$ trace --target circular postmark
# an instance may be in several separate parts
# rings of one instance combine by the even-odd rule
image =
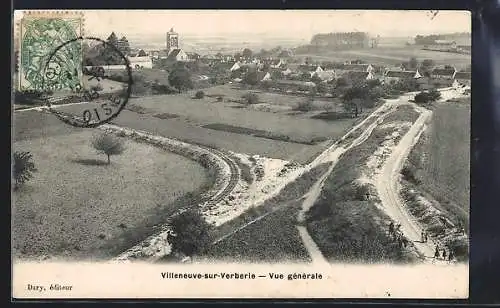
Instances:
[[[129,61],[116,45],[95,37],[78,37],[67,41],[56,47],[48,56],[42,71],[42,89],[50,94],[47,100],[47,110],[53,114],[62,121],[72,126],[93,128],[109,122],[118,116],[125,107],[130,97],[133,83],[132,72]]]

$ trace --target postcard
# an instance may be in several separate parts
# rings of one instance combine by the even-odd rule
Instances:
[[[468,298],[469,261],[471,54],[471,15],[465,11],[330,10],[15,10],[13,39],[12,212],[12,297],[17,299],[92,298]]]

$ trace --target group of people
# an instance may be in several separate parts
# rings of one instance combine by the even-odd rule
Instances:
[[[434,259],[441,259],[446,261],[446,260],[450,261],[450,262],[454,260],[455,257],[453,251],[451,249],[447,255],[446,249],[443,249],[441,255],[440,252],[439,246],[436,246],[435,252],[434,255]]]
[[[423,243],[427,243],[428,241],[428,236],[427,232],[422,231],[421,234],[421,242]]]
[[[389,226],[389,234],[393,240],[397,242],[399,246],[399,247],[404,248],[408,245],[408,241],[400,229],[401,228],[401,224],[397,224],[396,227],[392,221]]]

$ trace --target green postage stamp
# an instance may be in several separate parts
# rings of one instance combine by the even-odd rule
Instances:
[[[79,12],[65,11],[54,11],[34,12],[24,11],[17,24],[19,37],[17,42],[19,49],[18,60],[18,89],[23,90],[49,91],[72,90],[80,86],[82,75],[82,63],[83,54],[81,41],[77,39],[83,36],[83,14]]]

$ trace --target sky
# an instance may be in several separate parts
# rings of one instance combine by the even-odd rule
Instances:
[[[283,36],[292,38],[309,39],[316,33],[351,31],[363,31],[374,35],[389,36],[414,36],[418,34],[424,34],[458,32],[471,32],[471,20],[470,13],[466,11],[440,11],[433,19],[431,11],[331,10],[192,10],[85,10],[85,34],[106,37],[112,31],[126,35],[156,35],[165,34],[172,26],[180,35],[193,36],[214,36],[221,35],[228,36],[249,33],[264,33],[268,35]]]

